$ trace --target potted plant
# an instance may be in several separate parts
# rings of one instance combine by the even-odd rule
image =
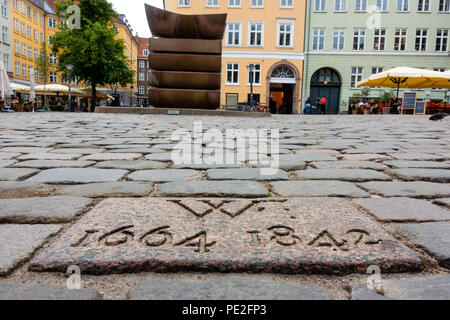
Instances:
[[[392,92],[387,90],[388,91],[382,91],[380,94],[380,100],[383,105],[384,105],[382,109],[383,109],[383,114],[390,114],[390,103],[392,100],[393,96]]]
[[[350,99],[349,102],[351,106],[352,110],[352,114],[358,114],[358,104],[361,99],[361,93],[357,92],[355,92]]]

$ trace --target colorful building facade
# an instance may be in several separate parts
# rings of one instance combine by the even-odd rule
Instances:
[[[138,102],[138,106],[143,107],[149,107],[148,92],[150,88],[149,73],[149,45],[150,43],[149,38],[142,38],[136,35],[135,38],[138,43],[138,61],[137,68],[138,66],[137,79],[137,84],[138,92],[137,90]]]
[[[233,105],[250,101],[251,88],[253,85],[253,99],[267,106],[272,105],[277,112],[286,114],[299,113],[300,109],[304,53],[305,1],[301,0],[165,0],[165,9],[180,14],[205,14],[228,13],[227,26],[223,42],[221,100],[221,105]]]
[[[11,61],[12,57],[11,42],[11,21],[10,0],[0,0],[0,27],[1,31],[0,44],[0,58],[4,64],[8,74],[11,75],[12,73],[12,65]]]
[[[303,76],[303,102],[310,96],[314,104],[318,97],[326,96],[327,100],[327,113],[333,114],[347,112],[350,98],[356,93],[360,93],[362,89],[355,86],[357,82],[381,71],[400,66],[422,68],[441,71],[448,70],[450,66],[449,44],[450,12],[448,0],[307,0],[306,15],[305,65]],[[447,92],[442,90],[407,90],[406,91],[417,91],[418,98],[443,100]],[[369,98],[376,98],[380,96],[380,92],[388,89],[370,88]],[[402,97],[405,90],[401,90],[400,98]]]

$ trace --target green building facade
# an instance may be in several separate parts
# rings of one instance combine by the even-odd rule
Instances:
[[[450,70],[449,38],[450,26],[450,0],[306,0],[305,55],[303,81],[303,104],[309,96],[314,104],[319,96],[327,98],[327,113],[334,114],[348,111],[349,99],[356,93],[361,93],[361,88],[355,87],[355,83],[376,73],[400,66],[422,68],[440,71]],[[400,99],[405,91],[417,91],[419,99],[443,100],[450,92],[445,90],[434,90],[430,89],[414,90],[400,90]],[[389,89],[370,88],[369,98],[376,98],[380,96],[380,91]]]

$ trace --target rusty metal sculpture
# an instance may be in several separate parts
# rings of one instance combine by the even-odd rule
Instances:
[[[148,22],[153,37],[150,41],[150,54],[149,59],[150,69],[150,81],[149,100],[151,105],[158,108],[203,109],[216,110],[220,105],[221,63],[222,41],[226,24],[226,14],[201,15],[181,15],[159,9],[149,5],[145,5]]]

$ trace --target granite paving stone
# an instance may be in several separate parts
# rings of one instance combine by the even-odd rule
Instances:
[[[39,183],[35,182],[23,181],[0,181],[0,192],[22,191],[30,191],[40,189],[44,187]]]
[[[99,161],[118,160],[135,160],[143,156],[139,153],[100,153],[98,154],[92,154],[82,157],[81,160],[92,161]]]
[[[438,155],[429,153],[390,153],[389,155],[398,160],[429,160],[431,161],[436,160],[447,160],[447,158],[443,156]]]
[[[183,181],[194,181],[199,180],[203,177],[199,171],[187,169],[167,169],[165,170],[148,170],[136,171],[128,175],[128,180],[139,181],[166,182]]]
[[[326,154],[316,153],[318,154],[296,154],[280,155],[279,157],[280,161],[301,161],[306,162],[325,161],[332,161],[337,160],[337,158],[333,156]]]
[[[346,154],[342,156],[343,161],[344,160],[351,161],[379,161],[392,160],[392,157],[386,156],[388,155],[376,154]]]
[[[314,162],[310,164],[317,169],[362,169],[383,170],[390,168],[383,164],[375,162],[369,161],[349,161],[343,160],[345,161],[334,161]]]
[[[20,153],[3,152],[0,151],[0,159],[4,160],[8,160],[13,159],[21,155]]]
[[[27,181],[34,181],[52,184],[66,184],[89,183],[112,182],[118,181],[126,175],[129,172],[125,170],[113,169],[82,168],[59,168],[55,169],[51,169],[43,171]]]
[[[130,299],[135,300],[236,300],[242,301],[249,300],[333,300],[337,294],[335,291],[327,288],[299,283],[250,278],[242,276],[232,275],[216,279],[184,280],[177,279],[175,280],[158,277],[153,277],[140,282],[130,291]]]
[[[437,168],[446,169],[450,169],[450,163],[434,161],[406,161],[400,160],[402,161],[385,161],[384,164],[392,167],[393,168],[434,168],[439,169]]]
[[[264,185],[253,181],[193,181],[189,182],[175,182],[165,183],[159,186],[159,189],[156,194],[163,197],[184,197],[188,196],[195,197],[203,196],[204,197],[247,197],[252,198],[269,196],[269,192]]]
[[[22,223],[26,224],[41,223],[64,223],[69,222],[79,215],[86,208],[92,203],[91,199],[81,197],[61,196],[54,197],[42,197],[11,199],[0,199],[0,223]]]
[[[410,242],[418,247],[423,249],[429,253],[438,260],[440,265],[445,268],[450,269],[450,222],[426,222],[428,223],[412,224],[400,224],[396,226],[397,231],[405,237]]]
[[[137,182],[121,181],[119,182],[99,183],[65,186],[58,190],[55,194],[64,195],[77,196],[93,198],[104,197],[143,197],[149,195],[153,189],[153,183],[149,182]]]
[[[32,260],[29,267],[33,272],[52,271],[65,271],[68,265],[80,265],[82,274],[101,274],[152,271],[166,272],[189,271],[275,273],[315,273],[332,274],[365,273],[369,265],[378,265],[383,272],[396,272],[417,271],[422,268],[421,261],[416,253],[392,237],[367,215],[359,211],[348,200],[331,198],[325,199],[267,199],[171,199],[155,198],[125,199],[106,199],[69,228],[46,248],[40,251]],[[115,219],[110,219],[113,211]]]
[[[6,147],[0,149],[0,152],[19,153],[45,153],[51,151],[49,150],[53,150],[51,148],[31,147]]]
[[[331,180],[350,181],[354,182],[371,181],[381,180],[382,181],[388,181],[392,180],[391,177],[383,173],[374,170],[354,169],[309,169],[307,170],[302,170],[294,172],[297,179],[302,180]]]
[[[395,280],[383,280],[381,283],[381,288],[382,294],[377,293],[377,290],[371,290],[367,288],[367,284],[356,284],[352,285],[352,300],[450,300],[450,275],[446,274],[447,275],[440,275],[424,278],[425,277],[405,279]]]
[[[50,151],[50,153],[61,154],[78,154],[85,155],[92,154],[96,154],[100,153],[104,151],[104,149],[96,148],[61,148]]]
[[[6,284],[0,284],[0,300],[40,300],[38,301],[47,300],[53,301],[62,300],[73,300],[77,301],[84,300],[100,300],[101,298],[100,294],[90,289],[85,289],[71,290],[66,287],[68,286],[57,286],[41,284],[8,283]]]
[[[33,160],[74,160],[78,159],[83,155],[81,154],[66,154],[46,153],[31,153],[18,157],[17,159],[22,161]]]
[[[30,160],[28,161],[24,161],[16,163],[10,167],[25,168],[50,169],[53,168],[82,168],[91,166],[97,163],[93,161],[69,160]]]
[[[22,225],[6,224],[4,225],[0,225],[0,276],[4,276],[8,274],[16,267],[20,264],[26,261],[31,257],[35,250],[39,248],[43,245],[47,238],[55,234],[60,230],[60,226],[56,225]]]
[[[425,200],[409,198],[372,198],[368,199],[359,199],[354,201],[367,210],[379,220],[385,222],[406,222],[411,221],[418,222],[450,220],[450,210],[444,209]]]
[[[208,180],[247,180],[268,181],[289,180],[288,174],[284,171],[280,169],[275,172],[266,172],[261,168],[239,168],[237,169],[211,169],[207,171]]]
[[[0,181],[16,181],[23,180],[39,172],[39,170],[32,169],[16,168],[0,168]]]
[[[118,160],[116,161],[106,161],[98,162],[94,167],[98,168],[107,169],[114,169],[135,170],[141,170],[160,169],[164,169],[168,166],[167,162],[150,161],[144,160]]]
[[[416,181],[421,180],[434,182],[445,183],[450,183],[450,170],[446,169],[424,169],[406,168],[404,169],[392,169],[387,172],[402,180],[409,181]]]
[[[17,161],[13,160],[0,160],[0,168],[5,167],[7,167],[15,163]]]
[[[385,197],[405,197],[428,198],[433,198],[450,197],[450,185],[446,184],[419,181],[409,182],[401,182],[395,181],[391,182],[375,181],[357,184],[357,185],[371,193]]]
[[[155,153],[149,154],[145,156],[145,159],[149,160],[158,161],[172,161],[172,153],[170,152],[166,152],[162,153]]]
[[[272,182],[273,191],[281,196],[292,197],[296,196],[301,197],[352,197],[356,198],[365,197],[369,197],[369,194],[355,185],[349,182],[326,180],[319,181],[290,181]]]

